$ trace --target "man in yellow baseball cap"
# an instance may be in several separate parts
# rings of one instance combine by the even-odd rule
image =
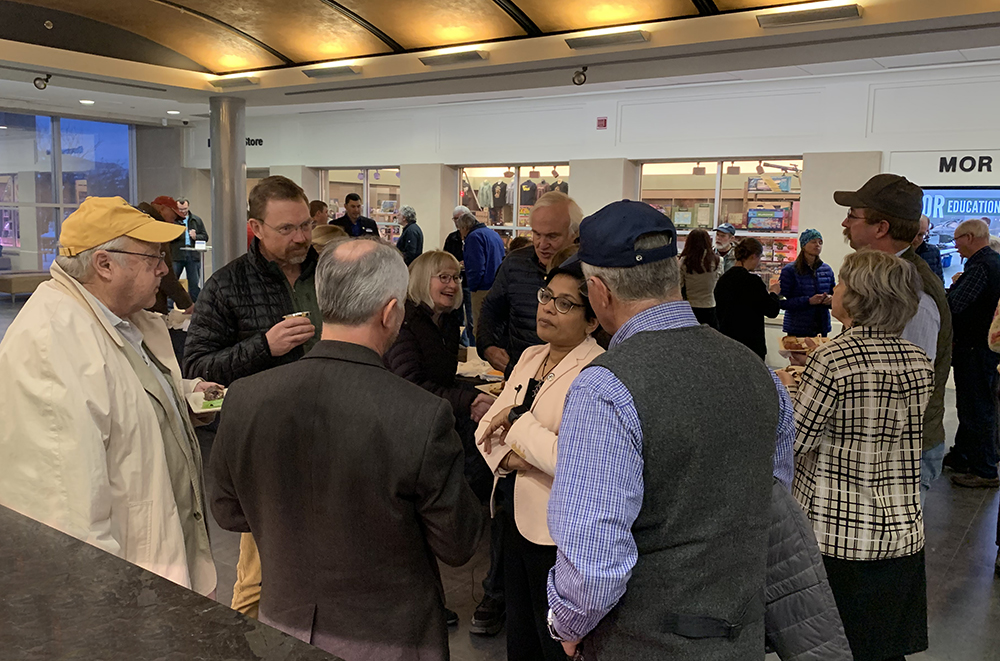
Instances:
[[[143,309],[153,304],[161,277],[167,272],[161,246],[183,233],[183,226],[161,222],[132,207],[124,199],[91,197],[63,222],[58,255],[50,270],[52,277],[34,292],[0,341],[0,397],[8,411],[0,430],[0,504],[80,539],[204,595],[213,594],[217,579],[206,526],[202,460],[187,396],[215,384],[183,380],[163,319]]]

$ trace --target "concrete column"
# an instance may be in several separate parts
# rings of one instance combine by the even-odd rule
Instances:
[[[634,200],[638,199],[638,190],[641,167],[634,162],[626,159],[586,159],[584,160],[570,160],[569,167],[570,196],[581,206],[585,215],[590,215],[608,204],[625,199]]]
[[[458,202],[458,172],[456,168],[438,164],[402,164],[400,168],[400,195],[401,205],[412,206],[416,212],[418,224],[422,230],[424,238],[424,250],[428,251],[441,249],[448,234],[454,231],[452,213]]]
[[[216,268],[228,263],[246,252],[246,224],[247,220],[245,99],[215,96],[210,99],[211,176],[212,184],[212,227],[213,261]]]
[[[857,190],[871,177],[881,172],[883,152],[806,153],[803,157],[803,170],[800,203],[799,232],[812,228],[817,229],[824,237],[822,259],[838,273],[843,259],[852,249],[843,239],[842,223],[848,210],[839,206],[833,201],[833,192],[839,190]]]

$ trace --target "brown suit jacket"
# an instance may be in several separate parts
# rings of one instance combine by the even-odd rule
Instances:
[[[212,512],[223,529],[252,533],[259,547],[262,572],[260,620],[346,659],[447,660],[448,642],[437,559],[455,567],[470,560],[482,534],[482,510],[463,476],[463,453],[448,402],[387,371],[375,351],[353,344],[321,340],[302,360],[235,381],[227,395],[211,459],[209,487]]]

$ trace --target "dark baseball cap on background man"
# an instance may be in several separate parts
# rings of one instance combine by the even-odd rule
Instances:
[[[873,177],[857,191],[838,191],[834,193],[834,200],[839,206],[855,208],[869,208],[899,219],[919,221],[923,211],[923,192],[921,188],[899,175],[884,173]]]
[[[715,231],[728,234],[732,236],[736,236],[736,228],[732,224],[728,223],[723,223],[717,227]]]
[[[583,220],[580,227],[580,251],[562,266],[567,266],[576,261],[598,267],[631,267],[675,257],[677,253],[676,231],[669,217],[645,203],[625,200],[610,204]],[[669,233],[671,240],[668,245],[650,249],[635,250],[635,242],[640,236],[660,232]]]

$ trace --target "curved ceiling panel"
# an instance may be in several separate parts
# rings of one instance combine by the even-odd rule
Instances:
[[[543,32],[550,32],[578,30],[652,21],[685,16],[697,16],[699,13],[692,0],[576,0],[570,3],[556,3],[549,0],[516,0],[517,6],[521,8]]]
[[[283,59],[252,40],[209,20],[160,2],[129,0],[30,0],[30,4],[78,15],[129,31],[178,52],[214,72],[261,68],[284,64]]]
[[[761,0],[715,0],[716,6],[722,11],[770,8],[783,5],[796,4],[801,4],[804,0],[766,0],[762,2]]]
[[[357,57],[389,52],[390,48],[371,32],[332,7],[318,0],[257,0],[239,3],[214,0],[174,0],[179,4],[212,16],[249,34],[270,46],[296,62],[308,62]]]
[[[492,40],[509,37],[525,36],[525,31],[503,10],[492,0],[410,0],[403,2],[396,0],[338,0],[338,4],[375,25],[406,49],[430,48],[457,44]]]

